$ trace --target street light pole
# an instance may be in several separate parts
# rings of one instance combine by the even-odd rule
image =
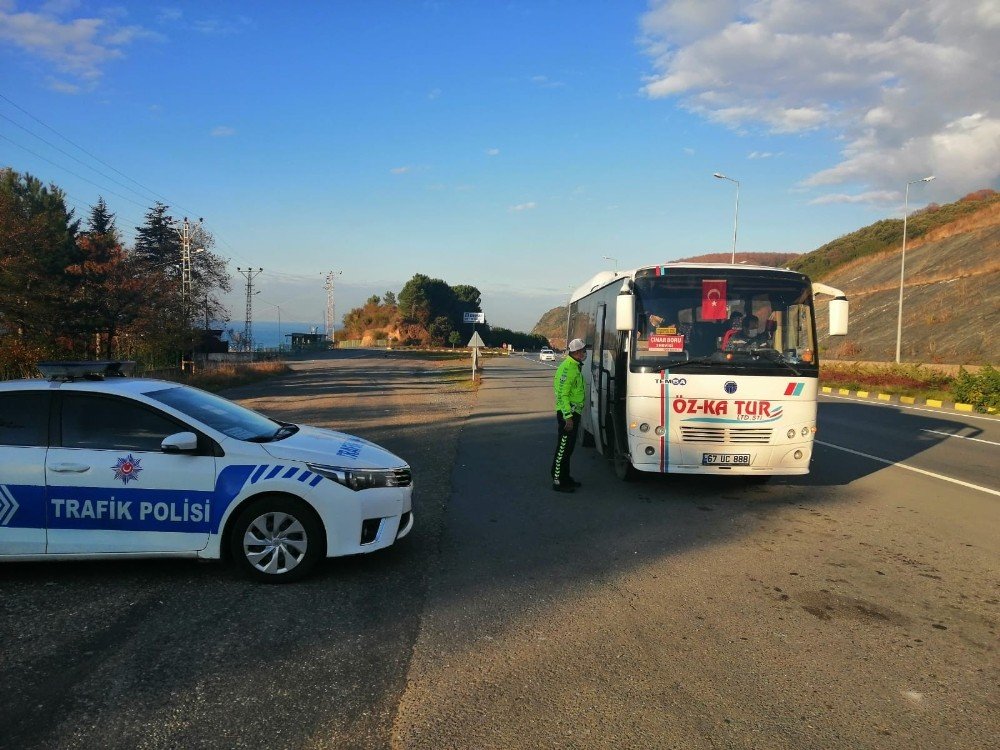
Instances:
[[[933,180],[935,177],[932,175],[927,177],[907,182],[905,191],[904,202],[904,220],[901,263],[900,283],[898,309],[896,350],[895,361],[897,364],[901,364],[901,342],[903,301],[905,268],[905,258],[907,235],[908,203],[908,193],[910,185]]]
[[[736,187],[735,215],[734,220],[734,234],[732,255],[730,263],[735,264],[735,256],[737,244],[738,222],[739,200],[739,194],[740,182],[737,180],[720,173],[715,173],[712,175],[716,178],[730,181],[735,183]]]
[[[277,310],[278,340],[278,350],[280,354],[283,347],[283,343],[281,319],[281,305],[264,300],[259,300],[262,302],[273,307]]]

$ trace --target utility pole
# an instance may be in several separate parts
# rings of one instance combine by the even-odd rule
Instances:
[[[246,278],[246,304],[245,323],[243,337],[243,345],[250,354],[251,362],[253,358],[252,318],[253,279],[260,274],[264,270],[261,268],[237,268],[238,272]]]
[[[171,224],[175,231],[179,234],[181,242],[181,285],[182,317],[185,336],[190,338],[191,316],[192,272],[191,226],[187,217],[184,217],[179,229],[172,219]],[[181,371],[193,370],[193,352],[188,352],[185,346],[181,358]],[[202,223],[203,219],[199,217],[198,224]],[[203,252],[200,248],[197,252]]]
[[[341,275],[343,271],[331,271],[326,274],[325,288],[327,295],[325,317],[325,336],[327,340],[331,342],[331,349],[335,343],[335,315],[334,292],[334,285],[335,277]]]

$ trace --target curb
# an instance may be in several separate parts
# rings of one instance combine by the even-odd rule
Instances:
[[[853,392],[847,389],[825,386],[821,386],[821,393],[826,394],[834,394],[846,396],[853,396],[864,399],[874,398],[882,402],[892,402],[896,400],[899,404],[912,405],[917,405],[917,398],[908,396],[898,396],[894,394],[874,393],[867,391],[860,391]],[[949,404],[937,399],[927,399],[919,405],[935,408],[950,408],[962,412],[973,412],[974,408],[972,404],[960,403]]]

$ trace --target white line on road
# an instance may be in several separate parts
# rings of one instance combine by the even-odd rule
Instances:
[[[947,432],[927,429],[922,429],[921,431],[950,437],[959,438],[972,441],[984,443],[997,446],[1000,446],[1000,443],[993,441],[970,437]]]
[[[934,478],[949,482],[997,496],[1000,496],[1000,491],[967,482],[943,475],[921,469],[902,463],[892,461],[879,457],[844,447],[817,440],[814,443],[839,450],[863,457],[888,465],[908,470]]]
[[[904,405],[896,403],[859,398],[853,398],[842,396],[823,393],[817,394],[822,398],[829,398],[850,401],[875,406],[889,407],[930,413],[939,416],[960,416],[966,419],[976,419],[984,421],[996,422],[1000,421],[997,417],[992,417],[984,415],[976,415],[966,412],[961,412]]]

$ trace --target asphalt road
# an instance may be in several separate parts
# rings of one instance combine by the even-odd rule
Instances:
[[[70,563],[16,563],[0,565],[0,748],[385,748],[417,632],[429,565],[436,552],[459,429],[470,405],[471,392],[448,385],[452,375],[404,358],[348,352],[323,360],[298,362],[294,374],[227,394],[278,418],[346,429],[377,442],[407,459],[414,469],[416,531],[386,551],[326,561],[307,580],[288,586],[266,586],[243,580],[219,564],[177,560]]]
[[[997,644],[1000,517],[996,420],[823,400],[819,436],[830,446],[819,446],[811,475],[752,486],[732,479],[658,477],[623,485],[593,450],[577,451],[572,472],[585,486],[571,497],[552,493],[546,477],[554,436],[548,363],[515,359],[492,367],[461,440],[438,573],[433,576],[393,736],[396,747],[955,748],[992,747],[999,733]],[[903,462],[939,477],[889,465],[876,459]],[[939,432],[962,434],[985,442],[942,436]]]
[[[549,490],[547,473],[553,447],[550,364],[516,357],[488,361],[485,383],[475,398],[407,359],[346,351],[332,359],[296,363],[296,374],[234,394],[253,407],[285,419],[341,426],[385,445],[411,461],[415,473],[417,526],[409,538],[384,553],[330,561],[302,584],[268,588],[237,579],[217,565],[181,561],[0,565],[0,747],[670,748],[983,748],[999,734],[997,627],[1000,617],[1000,460],[1000,421],[979,417],[823,398],[813,473],[754,486],[730,479],[654,477],[623,485],[594,450],[577,448],[572,471],[585,487],[568,497]]]

